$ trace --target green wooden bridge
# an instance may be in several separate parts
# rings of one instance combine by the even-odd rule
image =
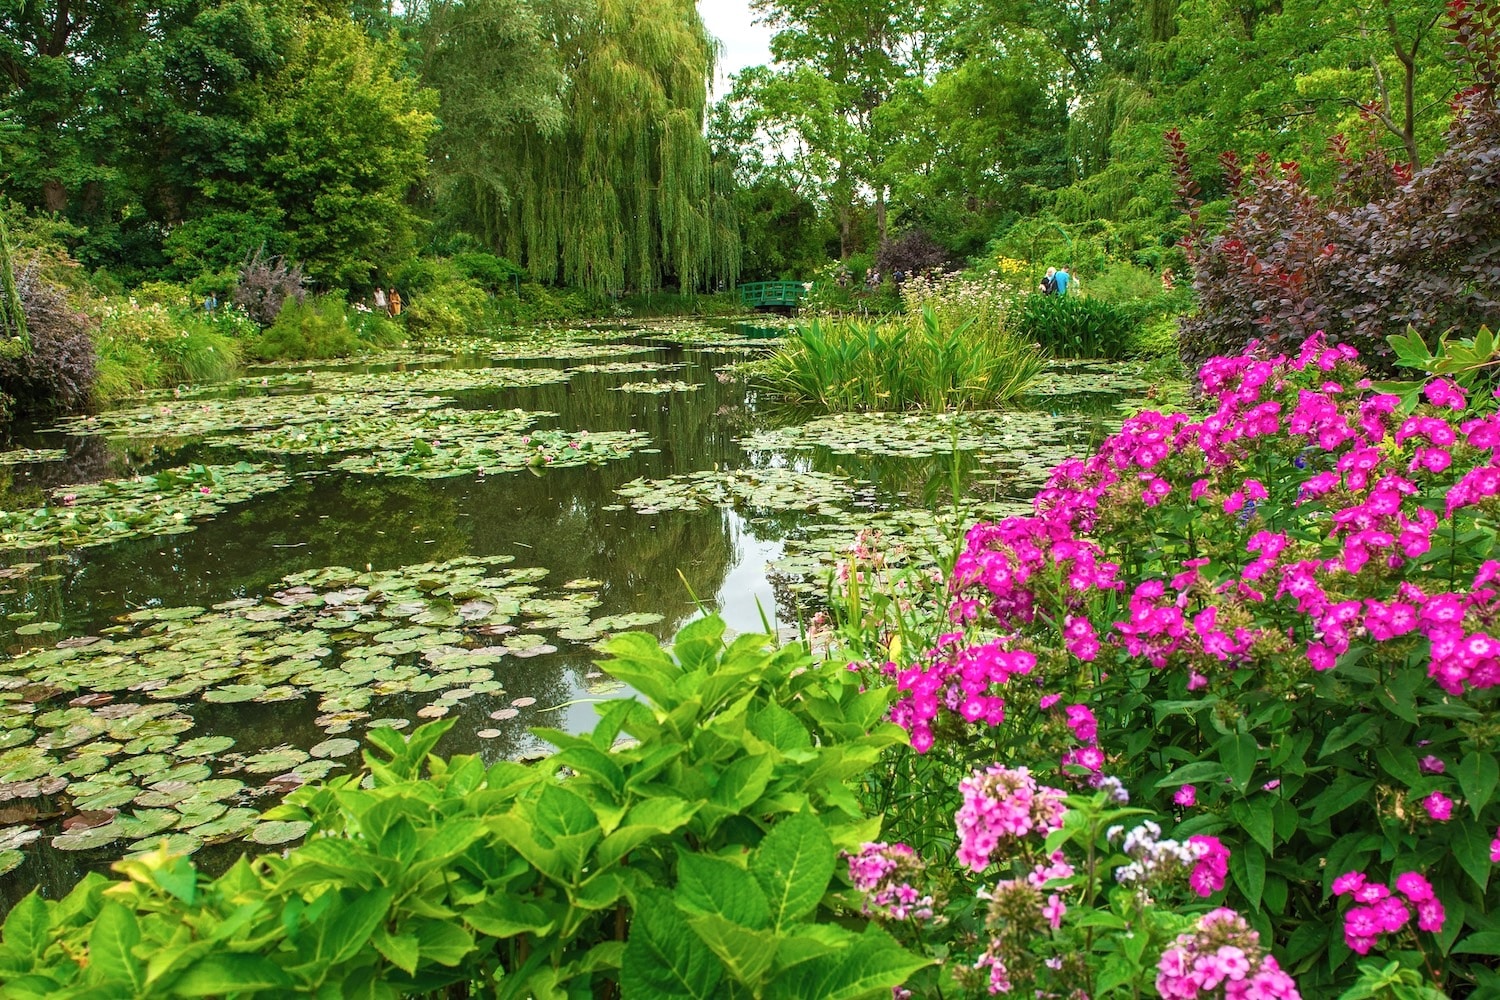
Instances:
[[[799,281],[767,281],[740,284],[738,288],[742,304],[752,309],[771,308],[796,309],[801,299],[809,294],[813,284]]]

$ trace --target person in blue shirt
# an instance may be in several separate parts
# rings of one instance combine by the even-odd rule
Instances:
[[[1069,272],[1064,268],[1059,268],[1054,274],[1053,279],[1056,290],[1055,294],[1062,296],[1067,294],[1071,278]]]

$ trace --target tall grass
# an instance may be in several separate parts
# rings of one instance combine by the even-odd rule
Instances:
[[[226,380],[238,373],[241,363],[240,343],[237,335],[249,322],[226,316],[206,316],[200,311],[185,307],[170,308],[153,301],[143,304],[132,299],[106,297],[93,305],[97,326],[93,332],[97,371],[93,396],[97,403],[125,397],[140,390],[183,384],[200,384]]]
[[[945,316],[929,302],[916,313],[885,320],[863,321],[850,318],[820,317],[799,328],[782,350],[764,365],[759,382],[789,402],[836,411],[962,410],[994,407],[1022,392],[1043,367],[1045,358],[1034,346],[1011,333],[1002,321],[989,317],[989,323],[950,308]]]

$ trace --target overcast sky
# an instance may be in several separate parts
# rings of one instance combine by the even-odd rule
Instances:
[[[749,0],[699,0],[698,7],[708,30],[722,42],[724,46],[714,96],[720,96],[727,91],[729,76],[745,67],[767,63],[770,58],[770,41],[772,32],[765,26],[754,24]]]

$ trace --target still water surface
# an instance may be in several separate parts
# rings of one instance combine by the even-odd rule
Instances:
[[[40,567],[0,583],[0,668],[24,664],[27,651],[97,635],[133,613],[184,606],[202,608],[288,597],[283,577],[334,566],[377,572],[471,556],[510,556],[512,567],[545,570],[544,590],[576,580],[598,598],[588,617],[634,614],[661,616],[649,629],[664,637],[701,612],[695,599],[718,609],[736,631],[761,631],[764,614],[782,628],[794,626],[800,611],[767,570],[823,527],[882,510],[929,507],[948,491],[956,468],[962,492],[975,502],[1024,501],[1035,488],[1037,469],[1091,444],[1116,421],[1119,393],[1065,391],[1027,403],[1030,418],[1057,418],[1050,435],[1022,434],[1010,451],[881,456],[834,440],[799,448],[745,447],[742,440],[805,421],[755,393],[728,365],[765,352],[755,341],[777,331],[722,324],[705,340],[645,328],[625,335],[645,352],[589,360],[644,360],[674,367],[657,373],[580,371],[555,384],[442,393],[461,409],[548,411],[537,427],[645,433],[651,446],[605,464],[426,479],[352,473],[330,468],[341,455],[273,455],[229,450],[199,436],[82,436],[44,427],[20,431],[4,448],[62,448],[65,460],[0,465],[0,511],[42,507],[76,484],[131,477],[198,463],[270,460],[293,475],[289,484],[197,521],[187,533],[141,537],[92,547],[0,552],[0,566],[40,562]],[[555,653],[504,656],[490,667],[495,687],[440,706],[455,723],[439,750],[495,758],[541,752],[527,726],[591,727],[594,700],[612,692],[587,643],[547,637]],[[210,735],[233,738],[233,752],[194,760],[205,767],[176,776],[238,778],[246,787],[225,803],[264,809],[296,779],[245,770],[245,756],[283,746],[299,755],[330,737],[318,694],[217,704],[195,697],[175,699],[192,728],[140,747],[175,765],[172,743]],[[0,907],[40,884],[49,894],[64,891],[85,869],[103,868],[133,846],[125,837],[89,850],[59,851],[50,842],[75,810],[68,791],[3,800],[5,784],[49,775],[17,735],[0,756],[0,850],[9,831],[41,830],[14,869],[0,876]],[[615,491],[635,481],[748,468],[849,477],[839,516],[821,504],[749,497],[693,511],[634,507]],[[0,732],[46,730],[37,720],[90,690],[88,683],[39,690],[14,668],[0,677]],[[499,359],[475,355],[401,365],[317,367],[315,373],[580,366],[578,358]],[[375,696],[346,735],[358,739],[371,719],[413,720],[441,699],[431,690]],[[215,868],[246,846],[239,838],[187,835],[182,842],[206,841],[199,861]],[[678,380],[698,388],[664,393],[618,391],[621,385],[651,378]],[[129,769],[131,752],[115,742],[99,750],[110,770]],[[55,746],[46,758],[64,771],[81,751]],[[111,691],[118,703],[150,700],[149,688]],[[211,408],[213,400],[165,400],[159,406]],[[74,787],[95,788],[97,774],[68,776]],[[212,828],[186,826],[208,812],[177,820],[177,833]],[[234,392],[257,394],[257,387],[258,369]],[[352,754],[333,766],[334,775],[359,764]],[[35,622],[56,623],[40,634],[23,628]],[[321,405],[317,389],[303,387],[311,406]],[[142,783],[166,771],[133,776]]]

